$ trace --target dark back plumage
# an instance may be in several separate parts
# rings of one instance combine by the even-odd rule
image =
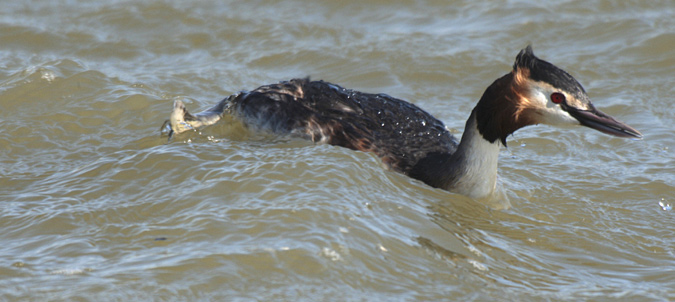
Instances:
[[[431,152],[452,154],[457,149],[458,140],[448,132],[443,123],[415,105],[385,94],[372,94],[355,91],[322,81],[311,81],[307,79],[294,79],[276,84],[262,86],[250,92],[243,92],[230,98],[230,111],[248,125],[254,125],[276,133],[289,133],[299,135],[316,141],[377,154],[389,168],[406,174],[419,160]]]

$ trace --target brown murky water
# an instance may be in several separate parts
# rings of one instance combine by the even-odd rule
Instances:
[[[232,1],[150,1],[19,1],[3,3],[0,22],[0,301],[96,301],[179,300],[266,301],[593,300],[662,301],[675,299],[675,220],[670,205],[675,204],[675,89],[675,1],[350,1]],[[295,77],[310,76],[368,92],[382,92],[417,103],[459,133],[472,107],[492,80],[508,72],[517,52],[531,42],[537,54],[570,72],[583,84],[597,107],[644,132],[644,140],[617,139],[586,128],[529,127],[511,137],[500,159],[500,182],[513,207],[501,211],[384,170],[373,155],[249,132],[233,120],[167,142],[158,133],[176,98],[184,100],[193,111],[206,108],[231,93]]]

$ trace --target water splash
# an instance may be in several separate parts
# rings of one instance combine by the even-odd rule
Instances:
[[[46,81],[51,83],[52,82],[56,79],[56,73],[48,69],[41,69],[40,71],[41,75],[41,79],[46,80]]]
[[[342,256],[336,251],[327,247],[324,247],[322,250],[321,254],[326,257],[333,261],[342,261]]]
[[[665,203],[665,198],[662,198],[660,202],[659,201],[659,206],[665,211],[670,211],[672,208],[671,204],[666,202]]]

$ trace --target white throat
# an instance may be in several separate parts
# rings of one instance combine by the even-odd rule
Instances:
[[[501,143],[498,139],[493,144],[486,140],[479,132],[475,118],[472,114],[467,124],[457,151],[453,156],[456,156],[455,163],[460,172],[459,176],[455,182],[448,189],[455,192],[477,199],[488,197],[494,192],[496,186],[497,174],[498,160]]]

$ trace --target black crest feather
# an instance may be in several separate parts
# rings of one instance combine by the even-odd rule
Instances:
[[[528,45],[525,49],[521,50],[514,63],[513,69],[517,70],[521,68],[525,68],[529,70],[529,77],[533,80],[548,83],[555,87],[557,87],[577,96],[577,97],[582,98],[586,95],[585,90],[577,80],[567,72],[548,62],[540,59],[534,55],[531,45]]]
[[[513,69],[516,70],[520,68],[527,68],[531,70],[536,67],[536,63],[538,59],[534,54],[531,45],[528,45],[527,47],[519,52],[514,63]]]

